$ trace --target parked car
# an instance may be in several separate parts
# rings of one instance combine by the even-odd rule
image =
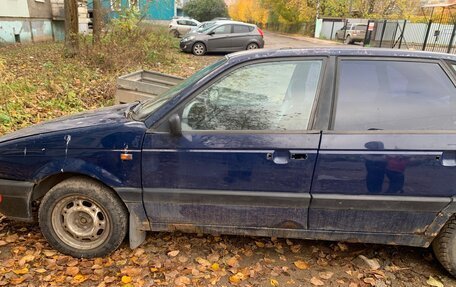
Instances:
[[[191,52],[195,55],[200,56],[204,55],[208,52],[228,52],[264,48],[264,34],[262,30],[255,25],[241,22],[229,21],[217,21],[215,24],[204,30],[184,36],[181,40],[180,45],[181,50],[187,52]]]
[[[347,23],[345,26],[338,30],[337,30],[335,35],[337,40],[343,40],[345,44],[351,44],[355,42],[365,41],[364,40],[366,33],[367,27],[367,23]]]
[[[76,257],[104,256],[117,248],[129,232],[130,245],[134,248],[144,240],[146,230],[218,233],[403,245],[426,247],[432,245],[437,258],[451,274],[456,275],[456,149],[456,79],[454,55],[400,50],[322,48],[313,49],[249,51],[229,55],[196,73],[155,100],[112,107],[62,118],[23,129],[0,138],[0,213],[14,219],[32,221],[37,218],[44,236],[55,249]]]
[[[217,21],[206,21],[201,23],[197,26],[192,28],[189,32],[190,33],[201,32],[216,24]]]
[[[192,28],[195,28],[202,23],[194,19],[186,18],[178,18],[176,19],[172,19],[169,25],[169,32],[176,37],[179,37],[186,34],[192,30]]]

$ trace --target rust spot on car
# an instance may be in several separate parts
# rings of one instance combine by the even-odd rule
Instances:
[[[287,220],[280,223],[277,227],[277,228],[290,229],[304,229],[304,227],[300,224],[296,222],[291,220]]]
[[[168,226],[168,230],[171,231],[178,231],[186,233],[203,233],[200,227],[197,226],[193,224],[169,224]]]

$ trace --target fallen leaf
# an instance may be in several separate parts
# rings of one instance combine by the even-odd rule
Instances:
[[[124,276],[121,277],[121,282],[125,284],[127,284],[131,282],[132,280],[133,279],[129,276],[124,275]],[[106,280],[105,281],[106,283]]]
[[[185,276],[181,276],[177,278],[176,278],[174,282],[177,285],[186,285],[191,284],[191,280],[187,277]]]
[[[330,279],[334,274],[333,272],[327,271],[325,272],[321,272],[319,273],[319,277],[326,280]]]
[[[21,266],[26,265],[24,264],[32,261],[35,259],[35,256],[30,254],[28,255],[26,255],[19,260],[18,264]]]
[[[264,243],[259,241],[255,241],[256,247],[257,245],[260,249],[261,248],[265,247],[265,244]]]
[[[324,284],[324,282],[319,279],[315,277],[312,277],[310,281],[311,284],[317,286],[323,286]]]
[[[65,272],[67,275],[74,276],[78,274],[79,272],[79,267],[73,266],[72,267],[68,267],[66,268],[66,272]]]
[[[208,267],[212,264],[207,260],[203,258],[199,257],[195,259],[197,263],[198,262],[201,265],[206,266],[204,267]]]
[[[34,270],[34,272],[40,273],[44,273],[48,271],[47,270],[42,268]]]
[[[178,250],[173,250],[175,251],[171,251],[166,254],[171,257],[176,257],[178,255],[180,251]]]
[[[3,246],[8,244],[9,243],[3,240],[0,240],[0,246]]]
[[[57,252],[53,250],[43,250],[43,254],[47,257],[51,257],[55,255],[56,255]]]
[[[30,271],[29,270],[27,267],[23,267],[25,268],[13,270],[13,274],[14,273],[18,275],[21,275],[26,274]]]
[[[226,265],[227,264],[231,267],[237,267],[239,266],[238,259],[234,256],[230,258],[226,261]]]
[[[278,281],[274,279],[270,279],[270,285],[274,287],[275,287],[279,286],[279,282]]]
[[[376,280],[374,278],[368,277],[369,278],[364,278],[363,281],[364,283],[369,284],[372,286],[375,286],[376,284]]]
[[[83,275],[79,274],[75,276],[74,277],[72,281],[73,284],[79,284],[85,281],[86,281],[87,278]]]
[[[443,283],[431,276],[430,276],[428,280],[426,282],[428,285],[436,287],[444,287]]]
[[[374,270],[378,270],[380,267],[380,265],[377,259],[373,258],[374,259],[370,259],[362,255],[357,256],[362,259],[369,267],[370,269]]]
[[[218,271],[220,268],[219,264],[218,263],[214,263],[211,265],[211,269],[214,271]]]
[[[341,251],[343,252],[348,250],[348,246],[346,244],[339,242],[337,244],[340,250]]]
[[[243,273],[239,272],[229,277],[229,281],[232,283],[240,283],[241,281],[246,279],[246,277]]]
[[[295,261],[294,264],[298,269],[304,270],[309,268],[310,267],[309,264],[301,260],[297,260],[299,261]]]
[[[27,278],[24,276],[21,277],[13,278],[10,279],[10,282],[14,285],[18,285],[24,282]]]

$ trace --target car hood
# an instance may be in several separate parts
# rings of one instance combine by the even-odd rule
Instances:
[[[63,117],[37,124],[31,126],[8,134],[0,138],[0,142],[5,142],[10,140],[22,138],[41,134],[45,134],[58,131],[62,131],[100,125],[106,125],[130,121],[126,118],[125,113],[133,104],[128,105],[119,105],[85,112]]]

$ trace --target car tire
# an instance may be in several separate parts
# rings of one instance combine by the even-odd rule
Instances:
[[[259,49],[259,45],[257,43],[251,42],[253,43],[249,43],[246,48],[246,50],[248,50]]]
[[[352,44],[353,43],[352,39],[350,35],[348,35],[345,40],[344,43],[345,44]]]
[[[206,54],[207,50],[205,44],[201,42],[196,42],[192,47],[192,53],[196,56],[202,56]]]
[[[169,34],[172,34],[175,38],[179,38],[180,35],[178,31],[177,30],[173,30],[169,32],[171,33]]]
[[[111,190],[97,181],[81,177],[75,177],[63,181],[54,186],[43,198],[38,213],[39,224],[42,233],[52,247],[62,253],[79,258],[89,258],[106,256],[118,248],[126,236],[128,225],[128,212],[125,205],[117,195]]]
[[[456,216],[453,216],[445,225],[442,229],[439,234],[434,240],[432,244],[432,247],[435,255],[441,264],[451,275],[456,276]]]

